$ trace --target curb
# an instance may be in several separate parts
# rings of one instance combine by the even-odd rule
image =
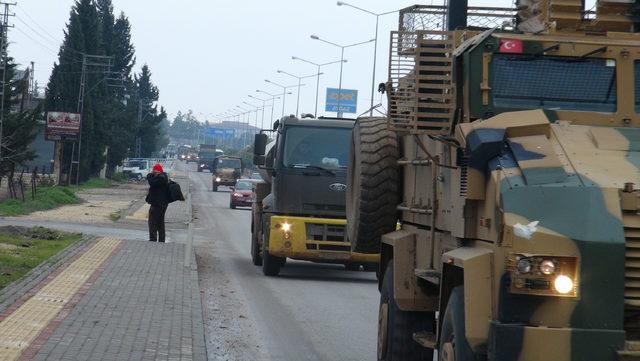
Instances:
[[[54,272],[86,247],[85,246],[98,238],[93,236],[84,236],[82,239],[68,246],[57,254],[46,260],[31,270],[19,279],[11,283],[0,291],[0,314],[20,299]]]

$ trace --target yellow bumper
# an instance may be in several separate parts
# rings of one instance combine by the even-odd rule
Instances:
[[[368,263],[379,263],[379,254],[367,254],[351,252],[351,247],[345,236],[346,226],[346,220],[338,219],[303,217],[272,216],[271,221],[268,251],[271,255],[282,257],[328,263],[345,263],[349,262]]]

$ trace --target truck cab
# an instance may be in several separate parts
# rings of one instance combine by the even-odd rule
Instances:
[[[212,161],[213,165],[211,170],[212,174],[212,190],[216,192],[219,186],[234,186],[242,174],[242,162],[240,158],[228,156],[219,156]]]
[[[264,132],[256,136],[254,151],[254,165],[259,165],[264,181],[256,185],[256,200],[253,207],[252,238],[252,257],[255,265],[263,265],[263,273],[270,276],[277,275],[286,258],[290,258],[318,262],[346,264],[347,268],[355,269],[376,263],[378,256],[353,253],[345,232],[346,218],[345,209],[347,166],[349,155],[349,147],[354,120],[341,119],[300,119],[289,117],[276,122],[272,139]]]

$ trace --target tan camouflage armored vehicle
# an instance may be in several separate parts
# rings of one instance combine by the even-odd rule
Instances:
[[[389,105],[388,118],[360,118],[354,129],[348,181],[347,210],[348,236],[355,252],[381,252],[378,360],[432,360],[435,349],[441,361],[496,360],[604,361],[640,359],[640,124],[640,35],[633,21],[634,4],[623,1],[597,3],[594,11],[585,11],[581,1],[552,1],[520,2],[518,12],[494,8],[467,8],[465,2],[451,1],[450,7],[416,6],[400,11],[400,29],[391,35],[390,78],[386,86]]]
[[[242,174],[242,162],[240,158],[228,156],[219,156],[214,159],[213,166],[211,170],[212,174],[212,190],[216,192],[219,186],[234,186]]]

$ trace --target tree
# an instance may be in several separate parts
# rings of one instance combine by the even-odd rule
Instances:
[[[142,68],[140,74],[135,76],[136,91],[141,121],[138,125],[138,130],[137,135],[141,141],[141,156],[146,157],[151,156],[153,152],[159,149],[161,135],[160,124],[163,118],[167,118],[163,108],[158,115],[158,110],[155,104],[159,98],[159,89],[152,83],[151,78],[152,73],[146,63]]]
[[[21,97],[28,86],[27,82],[22,79],[14,79],[17,67],[12,58],[8,57],[5,77],[8,81],[2,90],[5,92],[2,129],[2,151],[0,161],[0,174],[6,174],[12,170],[35,158],[35,153],[31,146],[37,136],[39,125],[38,120],[41,114],[41,107],[31,110],[24,110],[22,107],[22,101]]]

